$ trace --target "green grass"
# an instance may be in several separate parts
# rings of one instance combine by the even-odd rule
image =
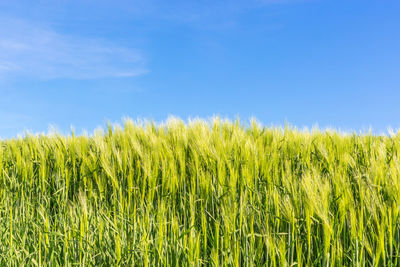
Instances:
[[[290,128],[263,128],[254,122],[248,125],[216,119],[211,122],[198,120],[186,124],[178,120],[171,120],[162,126],[149,123],[142,125],[127,120],[122,127],[110,127],[103,133],[98,131],[92,136],[63,136],[56,134],[45,136],[32,136],[0,141],[0,265],[81,266],[121,265],[126,266],[197,266],[201,265],[226,266],[399,266],[400,238],[400,136],[345,135],[332,131],[300,131]]]

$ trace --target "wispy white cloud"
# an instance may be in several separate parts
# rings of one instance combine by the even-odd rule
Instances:
[[[0,78],[24,77],[44,79],[64,78],[81,79],[87,79],[107,77],[116,77],[137,76],[147,72],[144,59],[141,53],[133,49],[120,46],[101,39],[93,39],[84,37],[62,34],[52,29],[37,25],[27,21],[4,17],[0,17],[0,57]]]

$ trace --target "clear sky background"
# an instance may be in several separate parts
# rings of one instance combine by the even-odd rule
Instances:
[[[72,124],[78,132],[85,128],[90,132],[109,121],[118,123],[123,117],[142,118],[164,121],[170,114],[184,119],[196,117],[208,118],[214,115],[235,119],[238,115],[244,122],[253,116],[265,125],[283,125],[287,122],[298,127],[318,125],[323,128],[332,127],[346,130],[365,131],[371,127],[378,133],[386,131],[388,127],[400,128],[400,1],[338,0],[265,0],[227,1],[223,0],[179,1],[135,0],[131,1],[79,0],[26,0],[18,1],[0,0],[0,137],[9,138],[28,130],[35,132],[47,131],[50,124],[67,134]]]

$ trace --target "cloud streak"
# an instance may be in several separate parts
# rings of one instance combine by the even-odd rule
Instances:
[[[0,24],[7,27],[0,27],[0,77],[2,79],[23,77],[27,78],[50,79],[62,78],[81,79],[91,79],[109,77],[129,77],[141,75],[147,72],[144,59],[140,52],[132,49],[116,45],[105,40],[88,38],[77,36],[62,34],[51,29],[33,24],[23,20],[0,17]]]

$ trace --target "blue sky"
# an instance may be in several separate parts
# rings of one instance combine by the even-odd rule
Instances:
[[[233,119],[238,116],[244,121],[254,116],[265,125],[282,125],[286,122],[298,127],[331,127],[346,130],[365,131],[371,127],[377,132],[384,132],[389,127],[400,128],[400,1],[313,0],[179,1],[136,0],[130,1],[80,0],[0,1],[0,137],[9,138],[28,130],[35,132],[48,131],[50,124],[65,133],[73,126],[79,133],[83,128],[90,132],[109,121],[118,122],[124,117],[152,119],[163,122],[170,114],[184,119],[196,117],[207,118],[216,115]]]

